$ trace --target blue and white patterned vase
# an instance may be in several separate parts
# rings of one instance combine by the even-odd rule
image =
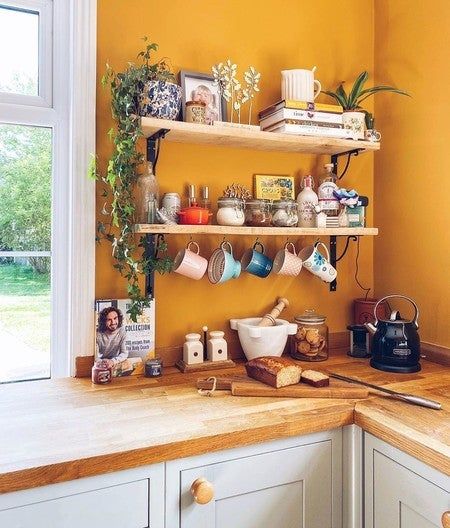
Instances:
[[[145,83],[143,90],[139,97],[139,113],[141,117],[151,117],[163,119],[176,120],[181,109],[182,99],[182,92],[181,87],[174,83],[163,81],[152,80]]]

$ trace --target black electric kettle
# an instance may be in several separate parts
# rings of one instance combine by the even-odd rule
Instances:
[[[418,332],[418,319],[419,311],[415,302],[411,299],[402,295],[389,295],[378,301],[374,308],[375,323],[365,323],[365,326],[373,336],[371,349],[372,357],[370,363],[372,367],[384,371],[402,373],[411,373],[421,371],[420,361],[420,338]],[[398,311],[392,311],[389,320],[377,319],[377,309],[379,304],[391,298],[400,298],[405,299],[412,303],[415,309],[415,314],[413,320],[406,320],[402,319]]]

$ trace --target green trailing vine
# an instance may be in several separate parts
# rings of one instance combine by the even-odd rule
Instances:
[[[130,63],[124,72],[117,73],[108,65],[101,84],[110,89],[112,114],[117,123],[116,127],[109,130],[108,135],[114,146],[112,154],[108,162],[105,175],[100,176],[105,185],[102,195],[105,201],[102,211],[103,215],[108,216],[108,222],[97,221],[97,241],[105,239],[111,243],[113,256],[115,260],[114,268],[127,280],[127,293],[132,302],[128,312],[134,322],[151,300],[139,287],[139,277],[153,271],[163,274],[172,270],[173,260],[166,254],[167,244],[159,241],[155,254],[162,253],[161,257],[144,255],[145,236],[141,236],[138,241],[133,231],[135,208],[133,192],[136,181],[145,159],[138,147],[139,142],[143,135],[137,108],[139,95],[146,81],[153,80],[173,81],[174,77],[164,59],[153,64],[150,63],[151,54],[159,49],[156,43],[148,43],[148,38],[144,36],[145,49],[138,54],[141,64]],[[91,171],[97,176],[95,163]]]

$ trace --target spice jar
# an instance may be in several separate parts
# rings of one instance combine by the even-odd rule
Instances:
[[[222,197],[218,199],[218,209],[216,217],[218,225],[236,226],[240,226],[244,224],[245,217],[244,214],[244,201],[239,198]]]
[[[98,384],[106,384],[112,382],[112,369],[108,360],[96,360],[92,368],[92,376],[91,378],[93,383]]]
[[[205,124],[206,122],[206,103],[199,101],[187,101],[185,107],[185,121],[190,123]]]
[[[298,220],[298,215],[297,204],[295,200],[289,199],[284,200],[277,200],[273,202],[272,207],[272,222],[274,226],[283,227],[292,227],[297,226]]]
[[[245,203],[245,224],[248,226],[254,226],[259,227],[270,226],[272,221],[271,204],[269,200],[256,199],[252,199]]]
[[[297,325],[297,333],[291,337],[291,345],[290,350],[291,356],[295,359],[306,361],[322,361],[328,359],[328,328],[325,322],[326,316],[317,314],[314,310],[306,310],[303,314],[296,316],[294,320]]]

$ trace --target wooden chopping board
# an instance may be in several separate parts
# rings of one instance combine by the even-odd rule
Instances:
[[[369,390],[364,387],[360,387],[343,382],[339,380],[330,379],[330,386],[318,388],[302,383],[280,388],[275,388],[244,376],[236,376],[234,377],[217,377],[216,390],[230,390],[233,396],[283,397],[294,398],[329,398],[342,399],[349,398],[358,399],[367,398],[369,394]],[[197,388],[206,389],[212,389],[212,381],[208,381],[200,378],[197,382]]]

